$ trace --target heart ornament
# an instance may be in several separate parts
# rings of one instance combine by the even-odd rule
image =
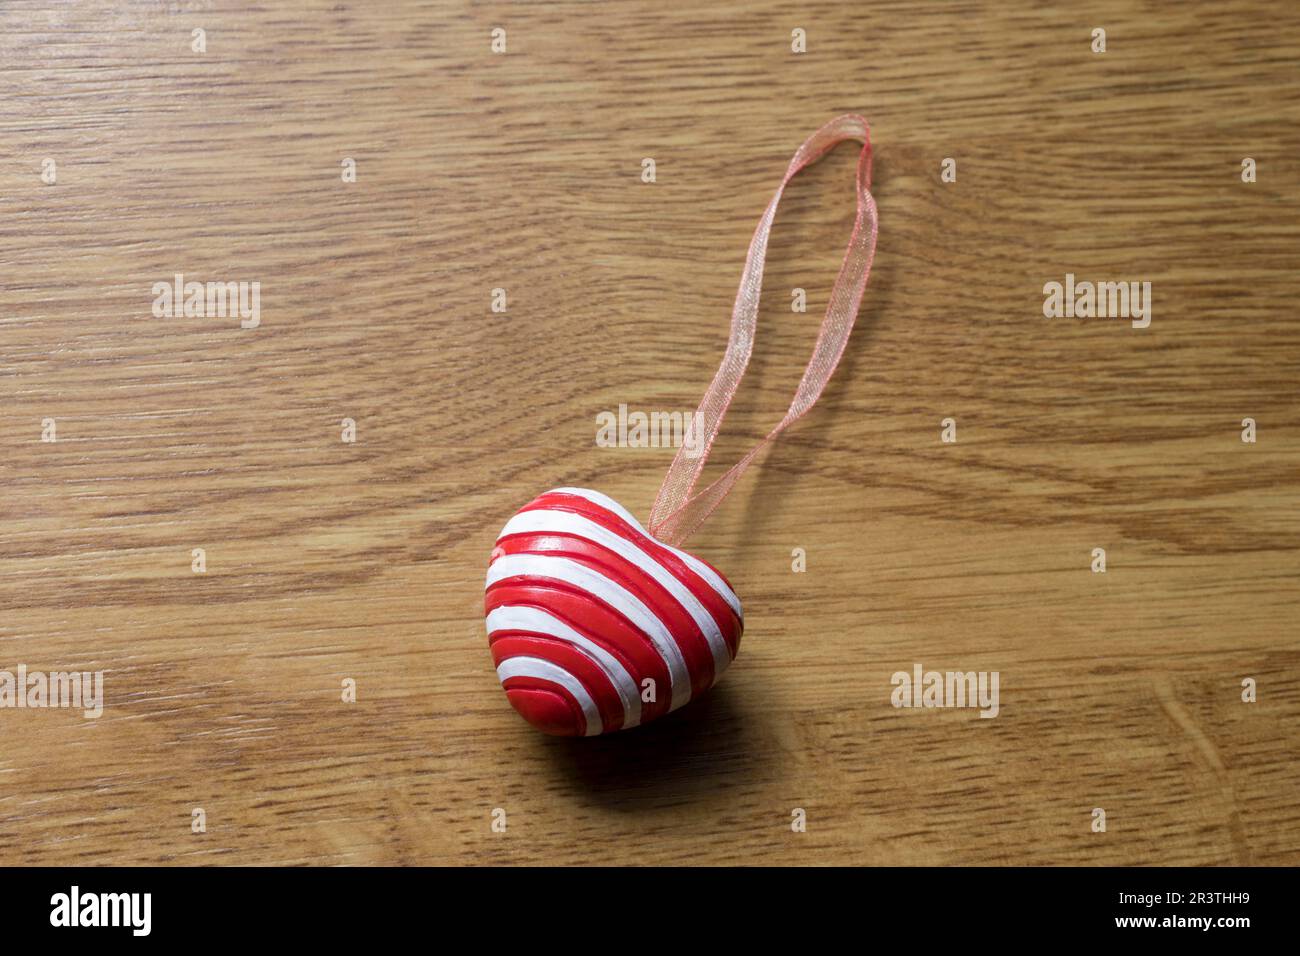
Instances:
[[[677,708],[709,689],[737,654],[744,621],[740,601],[726,579],[705,561],[655,539],[616,501],[596,491],[561,487],[534,499],[509,520],[498,537],[487,575],[485,605],[489,643],[498,676],[511,704],[529,723],[548,734],[586,736],[636,726]]]
[[[868,124],[862,117],[848,114],[828,122],[799,147],[753,235],[735,304],[726,354],[695,415],[702,441],[680,447],[661,487],[646,529],[616,501],[595,491],[562,486],[525,504],[503,527],[491,555],[485,589],[485,610],[489,644],[497,675],[512,706],[534,727],[553,735],[590,736],[644,724],[691,701],[708,690],[736,656],[744,625],[740,601],[722,573],[680,548],[684,541],[713,511],[759,452],[814,405],[841,358],[866,286],[877,235],[876,208],[870,192],[871,154]],[[737,463],[701,492],[694,491],[718,430],[746,368],[752,349],[768,236],[783,189],[793,176],[844,140],[862,141],[856,176],[857,214],[854,229],[808,366],[784,419]]]

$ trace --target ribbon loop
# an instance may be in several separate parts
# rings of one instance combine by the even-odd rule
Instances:
[[[794,154],[783,179],[761,217],[751,241],[734,306],[728,345],[720,366],[696,412],[704,449],[698,454],[689,454],[686,445],[680,446],[656,497],[649,523],[650,533],[673,546],[682,543],[714,510],[760,451],[815,404],[842,356],[867,284],[877,236],[877,211],[870,190],[872,160],[869,127],[864,117],[847,113],[827,123],[808,138]],[[784,188],[797,173],[815,162],[846,139],[862,142],[856,177],[857,210],[855,224],[811,357],[785,417],[744,457],[703,491],[693,492],[723,420],[746,369],[752,350],[769,235]]]

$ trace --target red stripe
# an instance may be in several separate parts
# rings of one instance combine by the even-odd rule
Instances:
[[[578,514],[595,522],[635,544],[683,583],[710,613],[724,637],[733,659],[738,652],[743,623],[726,600],[672,551],[652,537],[638,530],[615,513],[580,496],[549,491],[526,505],[521,511],[551,509]],[[711,570],[730,588],[726,578],[710,564],[696,557]]]
[[[654,680],[656,701],[642,701],[642,723],[666,713],[671,703],[671,684],[667,665],[648,638],[605,604],[584,593],[540,579],[515,578],[496,583],[485,593],[485,611],[489,612],[499,606],[522,605],[544,609],[607,650],[624,665],[640,690],[646,678]]]
[[[522,656],[538,657],[558,665],[578,679],[595,703],[605,731],[622,728],[624,716],[622,702],[611,680],[599,664],[578,648],[564,640],[537,635],[529,635],[516,631],[504,630],[493,632],[489,641],[495,665],[511,657]]]
[[[712,652],[705,637],[689,614],[666,590],[644,571],[606,548],[579,537],[545,533],[512,535],[498,544],[505,555],[524,554],[541,554],[566,557],[595,571],[623,587],[642,601],[664,626],[681,651],[691,678],[692,696],[700,695],[711,686],[713,678]]]
[[[575,698],[564,688],[551,682],[528,677],[510,677],[503,684],[508,698],[513,707],[531,724],[546,733],[561,736],[583,736],[586,732],[586,719],[581,707]]]

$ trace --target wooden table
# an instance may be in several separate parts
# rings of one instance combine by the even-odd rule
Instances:
[[[1300,863],[1300,600],[1300,336],[1294,314],[1300,261],[1300,5],[1279,3],[1024,5],[881,3],[582,4],[94,2],[13,1],[0,8],[1,470],[0,669],[103,671],[105,704],[98,720],[71,709],[0,709],[0,860],[6,863],[355,864],[473,863],[1290,864]],[[754,468],[689,547],[725,571],[747,604],[743,652],[713,694],[657,724],[595,740],[543,738],[506,705],[487,654],[482,615],[483,572],[498,529],[520,504],[556,484],[597,487],[645,517],[672,450],[596,447],[596,415],[618,408],[691,411],[717,365],[748,237],[795,147],[816,125],[847,110],[873,122],[881,241],[857,330],[824,400]],[[776,221],[755,358],[710,467],[726,466],[780,418],[805,363],[851,224],[854,150],[844,146],[793,183]],[[894,708],[890,676],[914,668],[1000,673],[1000,711]],[[1069,275],[1085,280],[1151,282],[1151,320],[1043,317],[1044,285]],[[259,325],[230,316],[155,317],[155,282],[260,282]],[[807,289],[808,312],[791,311],[793,288]]]

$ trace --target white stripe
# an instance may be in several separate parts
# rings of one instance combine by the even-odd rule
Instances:
[[[561,493],[583,498],[615,514],[633,527],[673,553],[681,559],[719,595],[732,609],[743,624],[743,611],[738,597],[722,578],[711,568],[692,555],[686,552],[660,541],[643,528],[634,516],[613,499],[599,492],[586,489],[564,487],[553,489],[550,493]]]
[[[489,565],[486,584],[487,588],[508,578],[529,576],[549,578],[565,583],[591,594],[610,606],[648,636],[667,666],[670,678],[671,700],[670,711],[689,701],[691,694],[690,676],[680,649],[663,623],[639,598],[605,575],[582,564],[562,556],[526,553],[501,556]]]
[[[488,635],[500,631],[517,631],[543,635],[568,642],[594,660],[609,677],[622,702],[624,715],[623,730],[638,725],[641,718],[641,699],[635,680],[619,660],[598,644],[575,630],[566,623],[541,609],[528,606],[500,606],[490,611],[486,620]]]
[[[586,736],[601,734],[602,724],[597,707],[584,685],[572,674],[558,665],[540,658],[524,656],[506,658],[497,666],[497,674],[502,684],[510,677],[528,677],[547,681],[559,685],[570,692],[582,708],[586,721]]]
[[[714,677],[715,681],[730,663],[730,653],[724,638],[713,617],[689,589],[672,573],[634,543],[588,518],[571,512],[550,510],[531,510],[517,513],[503,529],[498,540],[514,534],[568,534],[577,536],[609,549],[650,576],[663,587],[692,618],[709,643],[714,661]]]

